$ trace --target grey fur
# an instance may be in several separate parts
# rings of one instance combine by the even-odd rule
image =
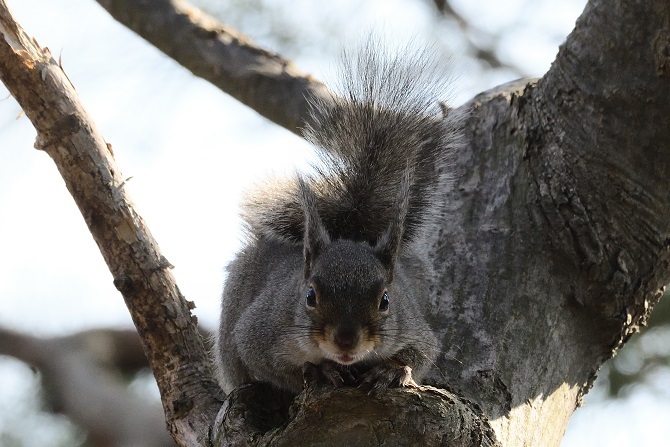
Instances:
[[[354,376],[355,383],[379,392],[389,386],[404,386],[421,379],[433,361],[437,342],[422,313],[428,304],[427,260],[417,247],[422,232],[440,212],[436,195],[448,182],[449,159],[459,144],[460,118],[442,106],[442,92],[448,88],[428,52],[389,54],[371,42],[355,57],[344,57],[341,91],[329,101],[312,100],[312,121],[303,134],[317,148],[321,161],[312,177],[299,177],[258,189],[249,196],[242,210],[249,232],[249,241],[228,267],[229,273],[223,295],[221,322],[216,351],[221,384],[225,392],[252,380],[264,381],[298,393],[302,386],[302,367],[307,362],[323,367],[324,377],[337,385]],[[312,293],[313,305],[304,296]],[[391,298],[386,310],[385,297]]]

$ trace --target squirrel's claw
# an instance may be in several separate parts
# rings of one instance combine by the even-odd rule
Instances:
[[[323,376],[332,384],[336,387],[339,387],[347,385],[354,385],[356,381],[355,376],[349,368],[340,366],[339,364],[329,361],[325,361],[320,366],[320,370]]]
[[[412,371],[411,367],[399,363],[395,361],[390,360],[379,364],[363,375],[362,380],[359,387],[365,391],[370,395],[378,395],[384,392],[389,388],[402,387],[416,387],[417,385],[412,376]]]
[[[303,366],[303,377],[306,385],[315,384],[321,385],[326,384],[331,385],[337,388],[344,386],[350,386],[356,384],[356,378],[353,371],[334,362],[330,361],[325,361],[317,366],[307,361]]]
[[[319,371],[317,366],[309,362],[305,362],[302,367],[303,381],[304,388],[308,388],[312,387],[319,382]]]

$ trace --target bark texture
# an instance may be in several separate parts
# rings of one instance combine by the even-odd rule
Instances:
[[[0,78],[19,103],[37,130],[36,148],[43,150],[52,158],[82,214],[114,278],[114,283],[125,299],[160,389],[167,420],[173,436],[184,445],[202,445],[220,404],[216,399],[219,391],[211,373],[211,366],[190,310],[190,305],[178,290],[170,270],[170,264],[162,255],[127,193],[124,179],[114,162],[111,146],[106,143],[83,108],[71,83],[47,48],[42,48],[18,26],[11,16],[4,1],[0,0]]]
[[[379,401],[350,390],[306,390],[291,408],[280,399],[267,401],[269,390],[252,386],[231,393],[219,414],[214,433],[218,445],[313,443],[320,446],[336,444],[341,434],[359,445],[394,445],[404,433],[407,445],[469,445],[558,446],[570,416],[604,361],[644,322],[670,275],[670,8],[666,0],[591,0],[547,75],[538,81],[519,81],[479,95],[467,105],[466,146],[453,165],[455,182],[444,194],[446,209],[439,229],[427,236],[426,249],[434,259],[433,306],[428,312],[444,348],[428,381],[450,392],[425,389],[393,391]],[[15,27],[3,11],[0,23],[0,76],[38,129],[38,145],[54,159],[94,236],[131,311],[159,385],[172,434],[180,445],[205,445],[207,430],[219,408],[209,365],[185,301],[174,284],[169,268],[129,201],[110,152],[77,101],[73,89],[51,56]],[[274,97],[261,95],[246,99],[256,110],[275,110],[265,115],[295,132],[306,109],[303,94],[274,109]],[[214,24],[190,20],[197,15],[180,12],[175,17],[188,20],[195,36],[215,47],[225,34]],[[151,16],[149,2],[128,0],[122,5],[140,5],[137,13]],[[300,91],[323,92],[321,85],[305,77]],[[416,423],[399,427],[402,411],[410,411]],[[247,61],[243,51],[213,58]],[[161,6],[182,7],[183,2],[151,2]],[[235,78],[221,88],[236,90]],[[137,32],[151,34],[151,29],[136,25]],[[197,26],[216,31],[198,35]],[[460,421],[457,429],[444,421]]]
[[[518,82],[474,98],[467,128],[468,147],[457,161],[457,182],[444,199],[450,208],[440,232],[430,241],[435,261],[435,325],[440,328],[445,352],[432,379],[438,384],[446,382],[483,407],[504,446],[558,446],[572,411],[590,387],[599,368],[644,321],[668,280],[670,189],[670,82],[668,70],[668,28],[670,9],[666,1],[611,1],[591,0],[546,76],[535,82]]]
[[[474,446],[489,447],[500,446],[495,440],[495,435],[480,410],[448,391],[427,387],[408,390],[393,389],[378,397],[372,397],[355,388],[315,388],[309,385],[290,407],[291,400],[264,384],[253,384],[240,387],[232,392],[221,411],[215,425],[213,436],[213,445],[234,446],[263,445],[284,446],[310,445],[315,446],[368,446],[383,445],[396,446],[401,445],[467,447]],[[287,422],[277,415],[288,413]]]

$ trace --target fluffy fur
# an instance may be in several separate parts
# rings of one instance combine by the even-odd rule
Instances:
[[[437,215],[435,195],[449,179],[449,161],[460,142],[459,131],[461,117],[444,106],[445,92],[449,92],[448,78],[441,73],[428,50],[412,53],[390,54],[371,42],[355,57],[344,56],[340,79],[344,80],[329,101],[311,100],[311,120],[304,130],[304,137],[316,147],[321,162],[314,167],[316,174],[306,180],[316,196],[318,212],[332,239],[343,238],[374,243],[396,216],[393,211],[404,173],[409,167],[414,172],[402,241],[412,241],[431,217]],[[247,195],[242,214],[252,236],[271,237],[301,243],[304,232],[301,200],[297,178],[264,184]]]
[[[430,268],[424,252],[411,244],[440,212],[437,197],[448,179],[450,158],[458,144],[459,117],[441,104],[447,86],[428,52],[388,54],[375,43],[365,46],[356,57],[344,57],[340,89],[328,100],[312,100],[311,122],[304,130],[305,137],[314,144],[321,158],[312,175],[278,181],[253,190],[242,208],[251,238],[230,265],[222,300],[222,311],[216,351],[221,384],[225,392],[253,380],[265,381],[296,393],[302,389],[302,367],[312,363],[332,385],[353,384],[381,392],[390,386],[409,386],[424,376],[436,355],[437,340],[424,315],[429,299],[427,273]]]

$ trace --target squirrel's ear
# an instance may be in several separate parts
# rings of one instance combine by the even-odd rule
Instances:
[[[390,284],[393,278],[394,267],[403,238],[405,225],[405,221],[408,211],[412,178],[414,170],[412,166],[408,166],[405,170],[403,176],[398,192],[396,203],[394,208],[390,225],[379,238],[374,248],[375,253],[387,272],[387,280]]]
[[[330,242],[330,238],[320,218],[318,213],[315,195],[311,187],[302,176],[298,176],[298,182],[301,204],[304,214],[304,235],[303,239],[304,251],[304,275],[305,279],[309,278],[314,261],[322,252]]]

